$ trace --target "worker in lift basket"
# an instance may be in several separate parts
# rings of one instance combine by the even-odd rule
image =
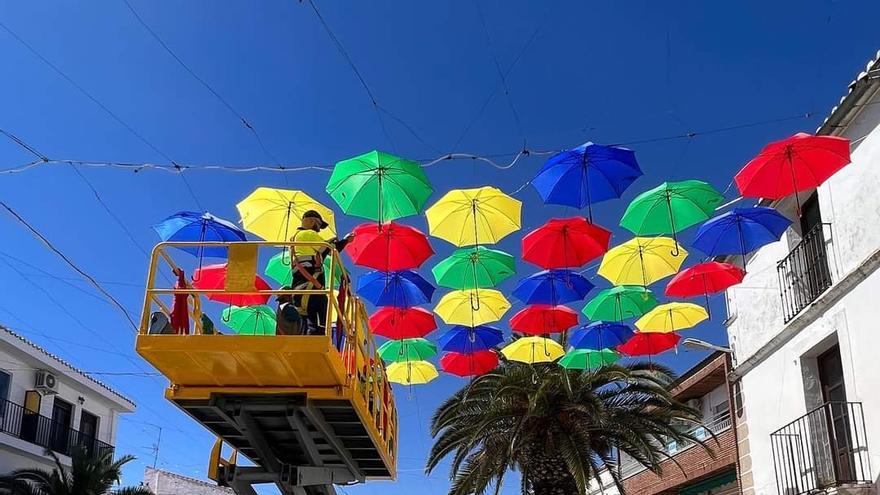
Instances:
[[[323,270],[323,257],[327,255],[329,250],[325,247],[305,246],[295,245],[291,249],[292,288],[296,290],[325,289],[325,274]],[[317,211],[310,210],[303,213],[301,225],[290,239],[293,243],[314,242],[329,242],[336,250],[341,252],[354,237],[354,233],[350,233],[340,240],[334,239],[326,240],[319,235],[320,231],[328,227],[327,223]],[[294,295],[294,302],[297,307],[305,309],[307,329],[304,333],[310,335],[323,335],[326,331],[326,319],[328,304],[327,296],[310,294],[308,295]]]

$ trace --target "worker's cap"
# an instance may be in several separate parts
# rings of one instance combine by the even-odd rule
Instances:
[[[319,212],[313,210],[309,210],[304,213],[302,217],[303,219],[308,218],[313,218],[317,219],[320,223],[319,224],[321,229],[327,228],[329,225],[322,217]]]

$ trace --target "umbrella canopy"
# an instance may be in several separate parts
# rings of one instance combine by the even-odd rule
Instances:
[[[331,210],[302,191],[259,187],[235,206],[239,212],[244,229],[268,241],[283,242],[289,241],[295,231],[301,225],[303,213],[313,210],[319,213],[324,221],[328,223],[329,227],[319,231],[322,237],[329,239],[336,236],[334,214]]]
[[[746,208],[735,208],[704,223],[699,229],[692,244],[696,248],[710,256],[715,256],[727,254],[738,254],[743,256],[765,245],[779,240],[792,222],[774,209],[767,207],[750,207]]]
[[[378,151],[373,151],[336,163],[327,185],[326,190],[347,214],[382,222],[419,214],[427,199],[433,190],[421,166],[416,162]]]
[[[515,260],[513,256],[505,252],[480,246],[459,249],[432,268],[432,272],[438,285],[454,289],[490,288],[495,286],[515,273]]]
[[[565,306],[541,305],[531,305],[517,312],[510,320],[510,326],[512,330],[517,332],[534,335],[541,335],[560,332],[564,331],[578,324],[578,317],[576,312]]]
[[[695,326],[709,317],[706,309],[698,305],[691,303],[673,302],[659,305],[636,321],[635,326],[643,333],[668,333],[690,328]]]
[[[472,353],[468,353],[448,352],[441,358],[440,363],[443,370],[449,373],[459,376],[476,376],[484,374],[494,369],[498,366],[499,360],[497,353],[490,350],[483,350]]]
[[[546,204],[556,204],[578,208],[590,207],[591,218],[591,205],[603,201],[620,197],[627,187],[642,174],[633,151],[622,147],[597,145],[589,142],[572,149],[561,152],[548,159],[531,183]]]
[[[620,359],[620,354],[612,349],[591,350],[583,349],[571,349],[559,362],[560,366],[567,369],[596,369],[604,366],[613,364]]]
[[[503,335],[501,330],[493,327],[483,325],[472,327],[460,325],[453,327],[439,337],[438,344],[442,350],[468,354],[492,348],[503,342]]]
[[[799,133],[786,139],[768,144],[759,154],[745,165],[733,178],[742,196],[759,198],[778,199],[817,187],[850,162],[850,141],[846,138],[831,136],[815,136],[804,133]]]
[[[226,285],[226,278],[227,268],[225,263],[206,266],[195,270],[193,277],[193,287],[197,289],[208,290],[224,290]],[[268,295],[254,294],[214,293],[210,293],[205,296],[211,300],[228,304],[232,306],[249,306],[266,304],[271,296]],[[255,274],[253,291],[272,290],[267,282]]]
[[[376,306],[390,306],[400,308],[409,307],[430,302],[435,288],[417,272],[410,270],[403,270],[399,271],[387,272],[372,271],[358,278],[356,293]]]
[[[355,264],[382,271],[391,271],[417,268],[434,253],[424,233],[412,227],[394,222],[389,222],[384,224],[366,223],[358,225],[353,231],[355,235],[352,241],[347,245],[346,250]]]
[[[635,356],[656,355],[673,348],[677,345],[681,338],[680,336],[674,333],[635,333],[632,338],[622,345],[618,346],[617,350],[622,353],[631,356]]]
[[[602,290],[586,304],[582,310],[583,314],[593,321],[621,321],[627,318],[640,317],[658,304],[657,300],[649,289],[641,286],[625,285]]]
[[[569,342],[573,348],[598,350],[615,347],[624,343],[630,339],[634,333],[629,326],[621,323],[605,322],[600,321],[589,324],[574,331],[569,338]]]
[[[557,305],[584,299],[594,285],[583,276],[571,270],[553,269],[536,273],[520,280],[512,293],[518,299],[526,304],[540,304]]]
[[[385,362],[417,361],[421,361],[429,359],[437,354],[437,348],[435,344],[423,338],[409,338],[400,340],[391,340],[381,345],[378,350],[379,355]]]
[[[608,249],[611,236],[611,232],[599,226],[589,223],[582,216],[573,218],[553,219],[523,237],[522,242],[523,259],[546,269],[578,267],[605,253]]]
[[[182,211],[168,217],[158,224],[152,226],[163,242],[233,242],[246,241],[246,234],[232,222],[216,217],[206,212]],[[178,248],[184,251],[197,256],[226,258],[228,248],[220,246],[209,247],[199,246]]]
[[[426,384],[438,377],[439,375],[433,364],[425,361],[403,361],[389,364],[386,368],[386,375],[389,382],[408,385]]]
[[[437,328],[436,322],[433,313],[422,308],[414,307],[404,308],[382,307],[370,316],[369,323],[373,334],[395,340],[400,339],[424,337]]]
[[[264,270],[265,275],[283,286],[289,286],[292,282],[292,274],[291,261],[289,252],[285,250],[271,257],[268,261]],[[341,265],[337,263],[333,274],[334,282],[334,287],[338,288],[341,282],[343,271]],[[323,259],[323,270],[325,274],[329,274],[332,257],[328,256]]]
[[[276,318],[275,311],[267,305],[257,305],[255,306],[239,307],[235,306],[227,308],[222,311],[222,321],[240,335],[276,335]]]
[[[446,240],[459,247],[482,244],[494,244],[511,233],[520,229],[521,223],[521,202],[494,187],[487,186],[473,189],[459,189],[450,191],[425,211],[431,235]]]
[[[552,339],[534,336],[518,339],[504,347],[501,352],[508,360],[521,362],[529,364],[552,362],[561,357],[565,354],[563,347],[558,343]]]
[[[510,303],[501,292],[493,289],[475,289],[473,290],[465,290],[453,291],[444,295],[433,310],[446,324],[473,326],[483,325],[501,320],[506,312],[510,307]]]
[[[714,261],[697,264],[682,271],[672,278],[666,287],[665,295],[669,297],[679,297],[684,298],[717,293],[742,282],[745,275],[743,270],[731,264]]]
[[[609,250],[603,258],[597,273],[615,285],[638,285],[647,286],[678,271],[688,253],[674,240],[666,237],[656,237],[650,238],[636,237]]]

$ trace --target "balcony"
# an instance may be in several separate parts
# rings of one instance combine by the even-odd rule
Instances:
[[[50,418],[31,412],[22,406],[6,400],[0,400],[0,432],[4,433],[63,455],[70,455],[75,447],[81,447],[92,456],[98,457],[109,451],[114,447],[91,436],[86,435],[66,425],[54,421]]]
[[[798,495],[837,487],[872,483],[862,403],[852,402],[828,402],[771,434],[771,444],[779,494]]]
[[[818,298],[824,291],[832,285],[832,281],[829,268],[825,237],[823,228],[825,224],[819,223],[803,236],[803,238],[777,266],[780,289],[780,295],[783,308],[784,322],[788,323],[801,311]]]

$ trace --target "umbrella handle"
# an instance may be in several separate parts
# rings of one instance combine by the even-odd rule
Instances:
[[[228,316],[228,317],[221,312],[221,319],[223,323],[227,323],[231,320],[231,309],[233,306],[231,302],[230,301],[228,308],[230,311],[226,312]]]
[[[475,293],[471,293],[470,297],[471,301],[471,307],[472,311],[478,311],[481,309],[478,292],[475,289]],[[475,299],[476,301],[476,307],[474,304]]]

